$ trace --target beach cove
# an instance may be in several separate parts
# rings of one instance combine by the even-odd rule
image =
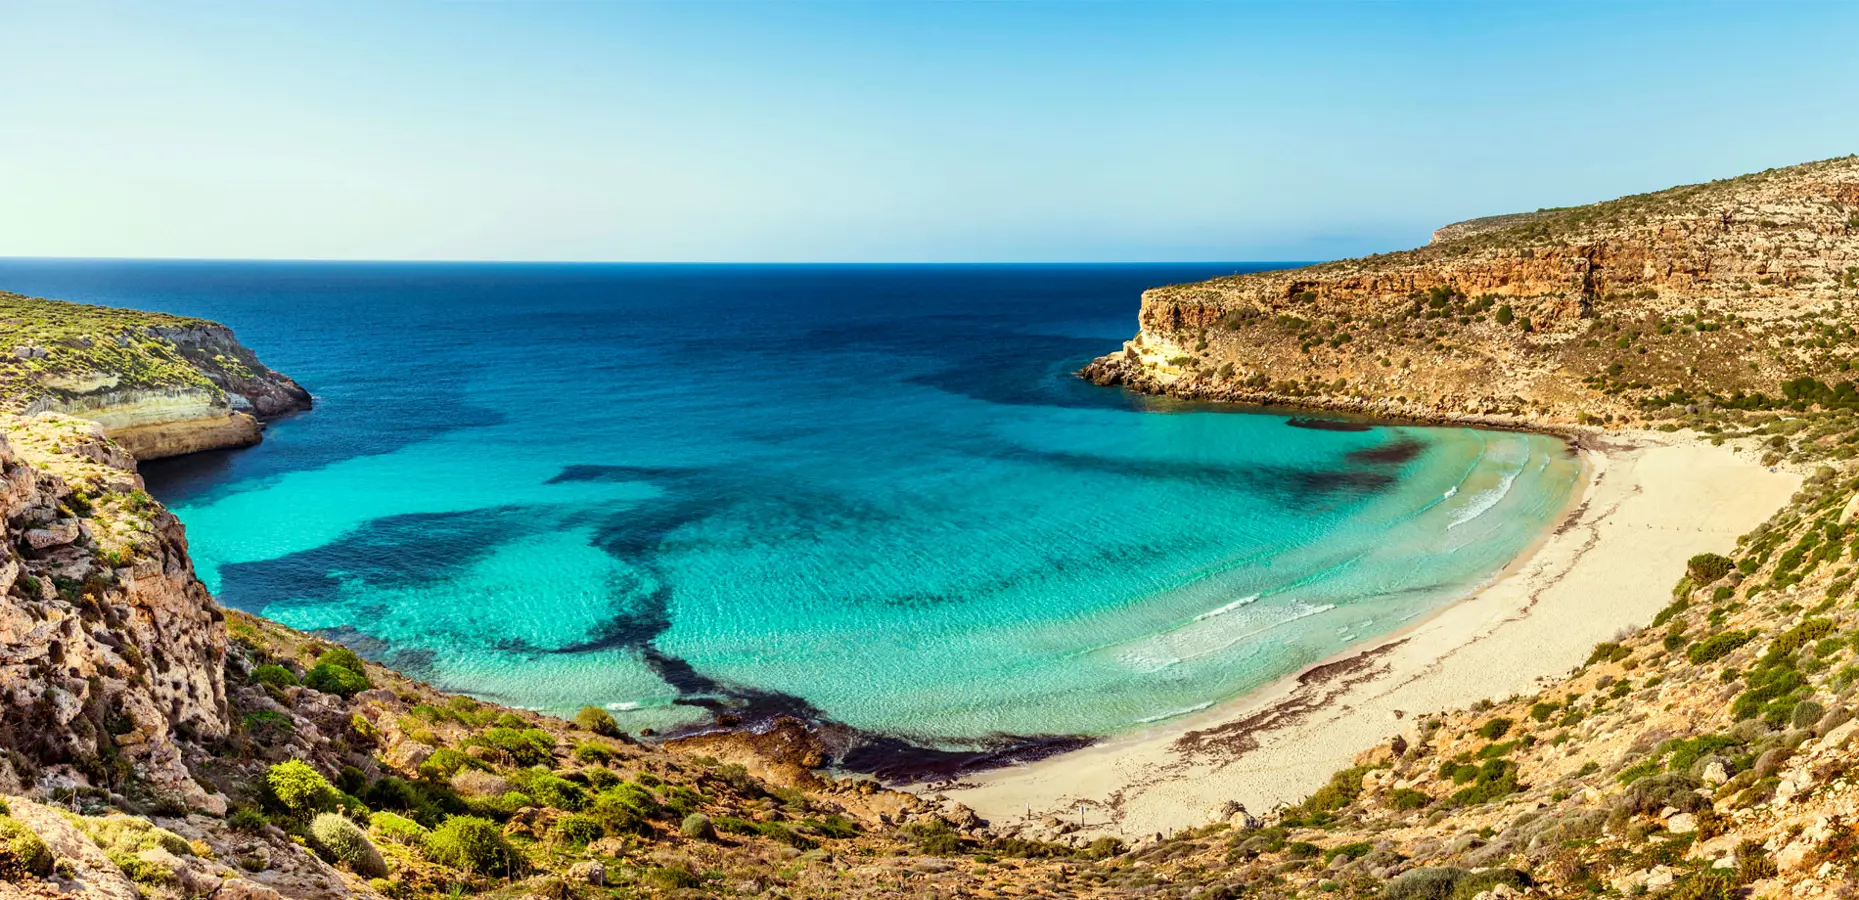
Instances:
[[[1488,585],[1398,632],[1367,641],[1277,683],[1206,711],[1076,752],[976,775],[928,790],[966,804],[1000,827],[1031,834],[1062,831],[1134,839],[1170,833],[1228,818],[1235,802],[1256,817],[1303,798],[1364,751],[1388,744],[1396,734],[1415,741],[1415,725],[1424,715],[1538,690],[1583,662],[1596,644],[1645,623],[1671,600],[1671,586],[1694,553],[1730,551],[1739,537],[1787,502],[1801,483],[1801,475],[1761,465],[1751,453],[1684,434],[1622,431],[1575,438],[1588,476],[1558,527]]]

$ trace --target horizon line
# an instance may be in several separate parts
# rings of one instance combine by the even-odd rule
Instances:
[[[409,258],[285,257],[55,256],[0,256],[0,262],[125,262],[218,263],[303,263],[409,265],[523,265],[706,266],[1088,266],[1255,264],[1307,266],[1330,260],[1230,259],[1087,260],[832,260],[782,261],[735,260],[563,260]]]

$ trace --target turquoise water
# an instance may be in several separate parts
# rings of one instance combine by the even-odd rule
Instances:
[[[1560,442],[1541,436],[1413,426],[1327,431],[1289,426],[1286,418],[1140,397],[1079,382],[1068,373],[1129,335],[1142,287],[1233,272],[1235,265],[992,267],[523,266],[1,262],[0,283],[12,290],[215,317],[318,395],[318,410],[275,425],[261,448],[147,466],[152,490],[185,520],[201,578],[228,604],[333,636],[441,686],[553,712],[604,704],[632,728],[702,723],[720,706],[750,718],[790,711],[933,747],[999,742],[1003,735],[1107,735],[1207,707],[1423,615],[1486,581],[1543,534],[1567,502],[1578,466]]]

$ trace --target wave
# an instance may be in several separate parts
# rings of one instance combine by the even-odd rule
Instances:
[[[1457,512],[1447,526],[1448,530],[1469,523],[1497,506],[1510,492],[1523,469],[1521,465],[1517,468],[1506,472],[1500,479],[1498,484],[1475,495],[1466,506]]]
[[[1175,710],[1135,719],[1133,724],[1148,724],[1172,718],[1205,710],[1213,706],[1215,701],[1207,701],[1195,705]]]
[[[1222,634],[1217,631],[1197,636],[1218,640],[1214,645],[1181,652],[1181,645],[1191,642],[1173,640],[1197,622],[1206,620],[1206,615],[1172,629],[1130,642],[1132,646],[1115,655],[1118,660],[1144,674],[1150,674],[1171,668],[1183,662],[1222,653],[1243,642],[1293,622],[1336,609],[1336,604],[1322,604],[1314,605],[1299,603],[1292,614],[1229,634]]]
[[[1218,608],[1195,616],[1192,621],[1197,622],[1223,615],[1236,609],[1260,600],[1260,594],[1253,594],[1241,598]]]

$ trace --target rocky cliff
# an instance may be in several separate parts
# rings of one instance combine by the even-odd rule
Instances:
[[[137,459],[151,459],[219,448],[248,446],[261,440],[261,421],[310,407],[310,394],[289,378],[266,367],[221,324],[196,319],[51,301],[0,292],[0,331],[9,347],[0,347],[0,411],[21,413],[62,412],[94,421]]]
[[[1596,422],[1633,423],[1675,418],[1702,406],[1735,405],[1756,394],[1779,399],[1784,383],[1805,376],[1832,383],[1852,369],[1859,314],[1859,158],[1846,157],[1580,207],[1477,220],[1442,228],[1428,247],[1290,270],[1243,275],[1144,292],[1136,338],[1083,370],[1094,381],[1186,397],[1289,404],[1422,418],[1468,419],[1541,426]]]

